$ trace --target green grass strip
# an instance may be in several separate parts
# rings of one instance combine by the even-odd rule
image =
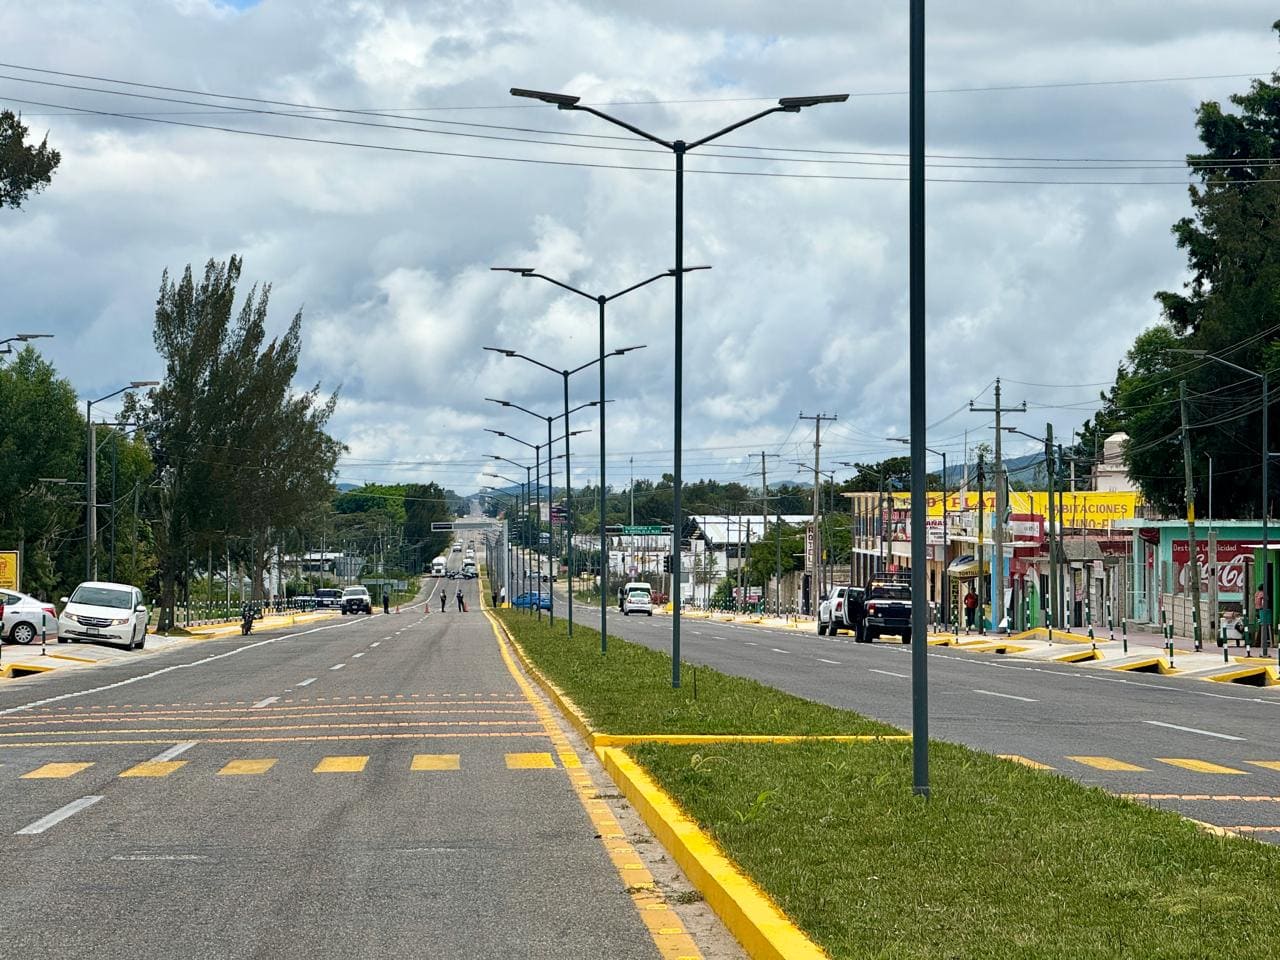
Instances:
[[[646,743],[627,750],[797,924],[836,959],[845,958],[1002,958],[1076,960],[1124,958],[1275,958],[1280,907],[1272,893],[1280,888],[1280,849],[1249,841],[1209,836],[1175,814],[1146,808],[1066,779],[951,744],[932,744],[932,800],[912,797],[910,744],[887,742],[855,745],[813,742],[787,745],[721,744],[699,748]]]
[[[545,614],[541,622],[524,611],[509,609],[495,611],[541,671],[576,703],[598,732],[617,734],[896,734],[895,728],[848,711],[814,703],[745,678],[726,675],[708,667],[685,664],[681,689],[671,688],[671,656],[610,636],[607,656],[600,655],[599,632],[576,623],[572,640],[561,617],[552,628]]]

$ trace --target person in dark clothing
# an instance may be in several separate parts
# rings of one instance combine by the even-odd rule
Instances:
[[[446,608],[447,598],[446,592],[442,589],[440,592],[440,606],[441,612],[445,612]]]
[[[976,626],[977,611],[979,599],[976,593],[971,588],[963,598],[963,602],[965,611],[966,629],[971,629]]]
[[[459,587],[456,594],[456,598],[459,612],[463,612],[465,608],[463,591],[461,587]]]
[[[383,611],[385,615],[389,614],[389,596],[384,589],[382,600]]]

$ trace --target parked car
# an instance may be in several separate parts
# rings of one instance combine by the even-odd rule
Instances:
[[[533,609],[539,607],[545,610],[551,610],[551,598],[550,594],[542,594],[535,592],[523,593],[516,597],[512,604],[515,608]]]
[[[125,645],[130,649],[141,649],[145,644],[148,613],[140,590],[130,585],[95,581],[80,584],[69,597],[61,598],[64,606],[59,616],[58,642],[102,641]]]
[[[341,607],[342,597],[342,591],[336,588],[318,588],[315,592],[315,600],[317,609],[337,609]]]
[[[16,644],[27,645],[39,639],[43,629],[49,639],[56,639],[58,632],[58,616],[55,606],[25,594],[0,590],[0,637]]]
[[[912,594],[909,580],[884,577],[869,579],[862,597],[845,605],[854,609],[848,614],[855,624],[855,639],[859,642],[871,642],[883,635],[897,635],[905,645],[911,643],[912,619]]]
[[[353,586],[343,589],[341,605],[341,611],[343,615],[360,613],[371,614],[373,609],[370,594],[365,586]]]
[[[820,603],[817,612],[817,631],[819,635],[836,634],[837,629],[852,629],[852,623],[846,620],[846,596],[850,588],[846,585],[834,585]]]

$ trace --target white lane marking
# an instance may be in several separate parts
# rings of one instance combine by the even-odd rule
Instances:
[[[34,835],[42,833],[58,823],[91,806],[103,798],[99,794],[80,798],[39,819],[25,827],[16,831],[14,835]]]
[[[1247,739],[1242,737],[1195,728],[1165,722],[1150,720],[1145,720],[1141,721],[1147,724],[1160,726],[1166,728],[1232,741],[1244,741]]]
[[[347,664],[343,663],[339,663],[329,668],[332,672],[343,668]]]
[[[379,646],[381,641],[375,641],[370,644],[370,648]]]
[[[44,706],[48,704],[114,689],[166,674],[175,670],[199,666],[229,657],[257,647],[295,638],[317,632],[333,629],[345,624],[337,623],[305,630],[292,634],[264,639],[195,661],[176,664],[143,674],[93,688],[69,692],[1,710],[0,716],[7,715]]]
[[[756,642],[752,641],[745,641],[746,645],[749,645],[754,646],[758,645]]]
[[[207,861],[211,859],[207,856],[190,854],[184,855],[161,855],[133,854],[131,855],[113,855],[110,859],[114,861],[122,861],[127,862],[138,861],[142,862],[159,861],[194,862],[199,861]]]
[[[363,657],[365,654],[365,652],[360,652],[353,654],[353,659]]]
[[[820,658],[815,658],[818,662],[822,662],[827,664],[836,665],[841,665],[841,661],[836,661],[818,657]]]
[[[1031,703],[1040,702],[1036,699],[1031,698],[980,689],[974,689],[973,692],[978,694],[985,695]]]
[[[157,763],[162,763],[173,759],[197,745],[197,741],[190,741],[177,744],[163,751],[159,754],[152,758],[150,762]]]
[[[314,678],[309,678],[297,684],[298,687],[304,687],[309,685],[315,682],[318,678],[312,677]]]
[[[895,672],[872,668],[868,668],[868,672],[891,676],[897,678],[906,679],[910,679],[910,675]]]
[[[770,648],[772,652],[784,654],[788,654],[791,652],[785,649],[777,648]]]
[[[268,697],[252,705],[251,709],[263,708],[279,700],[280,696],[271,696],[273,697]]]

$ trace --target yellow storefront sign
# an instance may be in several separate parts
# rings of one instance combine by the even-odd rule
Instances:
[[[1134,519],[1143,501],[1140,494],[1131,492],[1108,492],[1081,491],[1061,493],[1061,503],[1063,512],[1062,525],[1066,527],[1104,529],[1121,520]],[[1048,517],[1048,495],[1046,491],[1013,492],[1009,496],[1009,511],[1014,514],[1031,514]],[[978,509],[978,497],[975,490],[965,494],[951,493],[947,498],[947,511],[954,513]],[[943,494],[931,491],[927,496],[927,516],[934,517],[943,515]],[[895,492],[893,496],[896,509],[909,509],[911,494]],[[985,492],[983,498],[983,511],[994,511],[996,503],[995,492]]]
[[[13,591],[18,591],[20,581],[19,556],[18,550],[0,551],[0,589],[7,589]]]

